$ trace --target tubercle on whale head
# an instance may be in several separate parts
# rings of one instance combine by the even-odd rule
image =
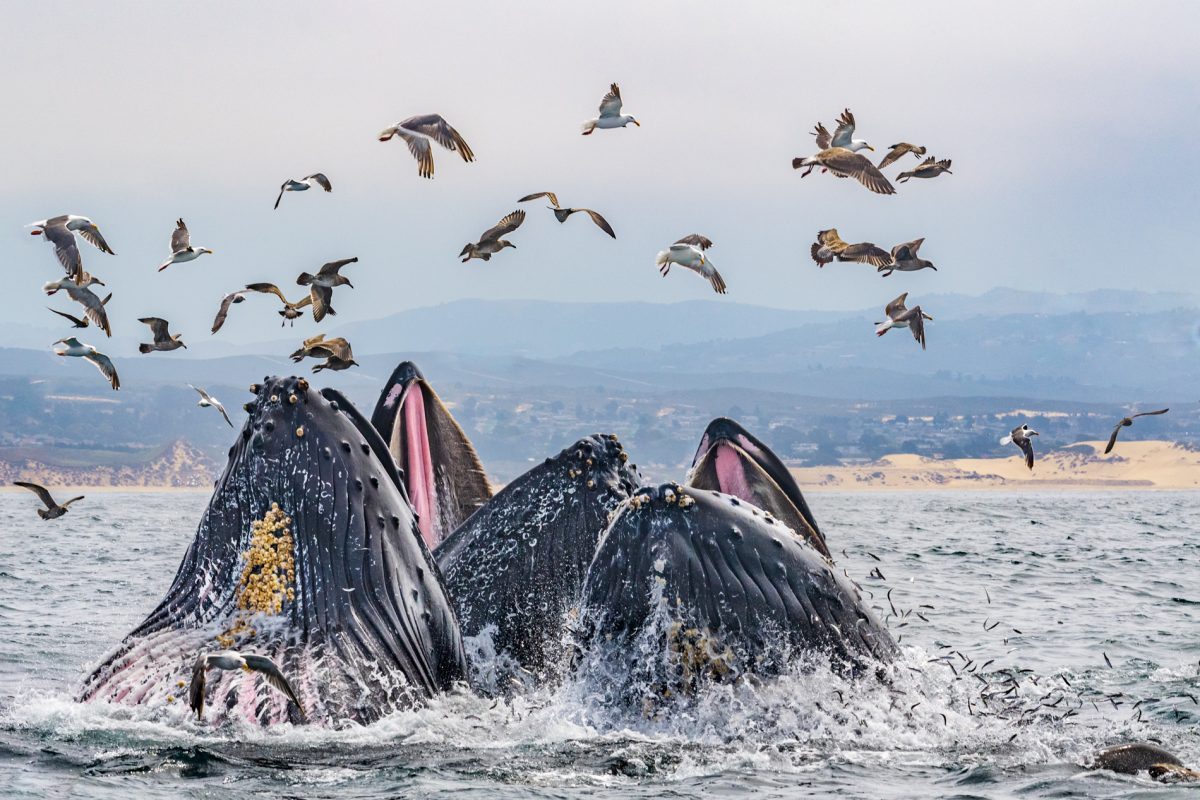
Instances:
[[[629,463],[628,455],[615,434],[593,434],[564,449],[557,458],[565,465],[567,478],[591,491],[608,490],[629,495],[641,484],[635,466]]]

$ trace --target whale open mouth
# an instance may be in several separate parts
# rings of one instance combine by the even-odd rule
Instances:
[[[703,435],[689,472],[687,485],[732,495],[771,513],[808,541],[826,557],[830,555],[822,534],[802,493],[788,469],[768,447],[735,422],[727,418],[717,418],[711,422]]]
[[[383,389],[372,417],[372,423],[387,444],[392,457],[401,473],[409,501],[417,515],[421,533],[428,547],[434,548],[473,512],[491,497],[491,490],[479,458],[463,430],[415,365],[407,361],[398,366]]]

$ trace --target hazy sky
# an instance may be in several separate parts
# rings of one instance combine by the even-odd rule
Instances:
[[[465,297],[667,301],[714,297],[706,282],[681,270],[662,280],[653,265],[655,252],[688,232],[708,234],[734,301],[800,308],[855,308],[884,303],[900,291],[979,293],[995,285],[1056,291],[1125,286],[1154,290],[1195,290],[1200,144],[1200,6],[1189,3],[824,3],[552,2],[528,3],[60,3],[32,14],[22,4],[6,3],[0,74],[6,75],[0,261],[11,276],[7,325],[53,326],[40,285],[61,275],[50,249],[21,226],[66,211],[93,217],[119,255],[113,258],[81,244],[86,266],[109,282],[115,329],[139,335],[138,315],[164,315],[193,340],[206,336],[220,295],[249,281],[271,280],[299,296],[294,276],[337,257],[361,257],[346,273],[358,289],[337,291],[339,322]],[[852,181],[816,174],[802,181],[789,160],[815,151],[810,131],[819,119],[830,124],[845,105],[857,114],[860,135],[882,151],[894,141],[910,140],[954,161],[954,175],[901,185],[896,196],[875,196]],[[620,238],[614,243],[581,217],[561,226],[536,202],[512,249],[487,263],[459,264],[455,255],[528,193],[545,189],[606,214]],[[846,264],[817,269],[807,254],[816,231],[835,225],[846,239],[890,244],[920,236],[939,271],[880,279],[867,266]],[[377,132],[409,115],[441,112],[466,138],[479,158],[473,165],[435,147],[437,178],[422,181],[402,142],[378,143]],[[612,80],[643,127],[578,135]],[[212,255],[158,274],[174,221],[180,215]],[[222,336],[254,338],[279,332],[267,297],[238,307]],[[281,180],[319,170],[329,175],[335,192],[287,195],[278,211],[271,210]]]

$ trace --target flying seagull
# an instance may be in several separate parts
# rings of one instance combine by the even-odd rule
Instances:
[[[714,245],[711,240],[698,234],[691,234],[676,241],[668,250],[660,251],[656,257],[656,263],[664,277],[668,275],[671,265],[675,264],[693,271],[707,279],[718,294],[725,294],[727,287],[722,277],[704,252]]]
[[[60,505],[55,501],[47,489],[37,484],[28,482],[14,481],[13,485],[27,489],[36,493],[46,508],[37,510],[38,515],[44,520],[56,519],[66,514],[70,505],[79,500],[83,500],[84,496],[73,497]]]
[[[323,333],[304,340],[301,347],[290,355],[292,360],[298,363],[307,357],[326,359],[325,363],[313,367],[313,373],[328,369],[335,371],[343,370],[359,364],[354,360],[351,347],[347,340],[341,337],[326,339]]]
[[[88,328],[90,324],[86,315],[82,318],[77,317],[62,311],[47,307],[52,312],[70,321],[73,328],[82,329]],[[101,305],[106,305],[113,295],[110,293],[101,301]]]
[[[615,233],[609,223],[596,211],[585,208],[564,208],[560,207],[556,194],[552,192],[539,192],[521,197],[517,202],[526,202],[545,197],[552,203],[551,209],[559,222],[563,223],[573,214],[580,212],[586,213],[597,226],[615,240]]]
[[[230,427],[235,427],[221,402],[211,395],[204,389],[193,385],[189,383],[188,386],[200,394],[200,399],[197,403],[198,406],[203,408],[210,407],[216,408],[221,414]]]
[[[878,166],[881,170],[886,167],[897,161],[910,152],[918,157],[925,155],[926,151],[926,147],[922,146],[918,146],[905,142],[901,142],[891,146],[889,151],[880,162]]]
[[[950,170],[951,160],[947,159],[936,161],[934,157],[930,156],[914,169],[900,173],[897,177],[897,182],[902,183],[906,182],[911,178],[933,178],[943,173],[949,174],[953,174]]]
[[[230,307],[234,304],[240,303],[245,300],[244,291],[235,291],[224,295],[214,321],[211,331],[214,334],[222,327],[226,320]]]
[[[622,128],[632,123],[640,127],[640,123],[631,115],[622,115],[621,112],[623,103],[618,83],[611,83],[609,92],[603,97],[599,106],[599,114],[597,118],[589,119],[583,123],[582,135],[590,135],[596,128],[605,129]]]
[[[201,654],[194,664],[189,691],[189,700],[190,708],[197,713],[197,718],[202,718],[205,702],[206,674],[208,669],[237,670],[260,672],[268,683],[287,697],[304,715],[304,710],[296,694],[278,666],[269,657],[252,654],[244,654],[229,650],[208,654]]]
[[[474,162],[473,152],[461,135],[437,113],[411,117],[379,133],[379,140],[385,142],[396,136],[402,137],[418,164],[419,177],[432,178],[435,172],[430,140],[434,141],[451,152],[458,152],[465,162]]]
[[[105,308],[107,300],[103,301],[89,288],[93,285],[104,285],[100,280],[84,272],[85,280],[81,285],[70,279],[65,279],[45,284],[43,288],[47,295],[52,295],[61,290],[66,291],[71,299],[83,306],[85,316],[91,324],[104,331],[111,338],[111,329]]]
[[[278,209],[282,197],[285,192],[295,192],[306,191],[319,185],[327,193],[332,191],[331,183],[323,173],[315,173],[305,177],[298,181],[294,179],[289,179],[282,184],[274,208]]]
[[[516,245],[502,238],[502,237],[515,231],[524,221],[526,214],[525,210],[517,210],[505,216],[494,226],[483,233],[478,242],[465,245],[459,255],[463,264],[475,257],[487,262],[496,253],[507,247],[516,248]]]
[[[926,314],[919,305],[909,309],[905,306],[907,291],[889,303],[885,308],[885,315],[887,319],[881,323],[876,323],[876,336],[883,336],[889,330],[893,328],[909,328],[917,342],[919,342],[923,350],[927,347],[924,328],[924,321],[933,319],[930,315]]]
[[[210,254],[214,251],[204,247],[193,247],[190,242],[190,234],[184,222],[181,218],[177,220],[176,227],[171,236],[170,245],[172,253],[169,259],[159,267],[157,271],[162,271],[173,264],[191,261],[206,253]]]
[[[156,351],[170,351],[182,347],[186,350],[186,346],[181,339],[181,334],[171,335],[168,330],[169,324],[167,320],[156,317],[145,317],[138,320],[149,326],[153,336],[153,343],[139,343],[139,353],[146,354]]]
[[[57,258],[69,276],[78,281],[82,281],[83,273],[82,259],[74,236],[75,232],[104,253],[115,254],[109,246],[100,232],[98,226],[87,217],[74,215],[61,215],[32,223],[28,227],[33,227],[31,235],[42,235],[54,247]]]
[[[869,242],[850,244],[841,239],[836,228],[819,232],[815,243],[811,247],[811,255],[814,261],[820,267],[835,260],[870,264],[877,266],[889,263],[891,258],[888,252]]]
[[[883,278],[891,275],[893,271],[916,271],[927,268],[938,271],[931,261],[919,258],[918,252],[924,240],[924,237],[915,240],[897,245],[892,248],[888,263],[877,266],[877,271],[883,273]]]
[[[1018,446],[1025,455],[1025,462],[1028,468],[1032,471],[1034,464],[1034,453],[1030,437],[1039,435],[1038,432],[1032,429],[1027,424],[1023,424],[1011,430],[1011,433],[1000,439],[1000,444],[1005,445],[1012,443]]]
[[[874,150],[866,141],[852,138],[856,125],[855,118],[849,109],[845,109],[839,118],[835,132],[831,135],[822,123],[818,123],[814,131],[819,153],[807,158],[793,158],[793,169],[808,167],[801,177],[807,177],[817,165],[839,177],[853,177],[873,192],[885,194],[894,194],[894,189],[884,176],[865,156],[859,155],[857,151],[865,149]]]
[[[354,288],[349,279],[341,275],[339,271],[342,267],[358,261],[357,257],[329,262],[323,265],[316,275],[304,272],[297,277],[297,284],[303,286],[310,286],[310,297],[314,321],[320,322],[326,315],[337,315],[331,305],[333,287],[344,285]]]
[[[281,326],[290,321],[294,327],[295,320],[303,315],[302,309],[312,303],[311,293],[305,296],[295,303],[288,301],[281,291],[274,283],[253,283],[246,285],[245,289],[249,291],[272,294],[278,297],[284,307],[277,312],[282,318]],[[223,318],[219,311],[218,317],[223,323]],[[231,300],[231,304],[240,300]]]
[[[55,345],[61,344],[66,346],[61,350],[56,350],[55,355],[69,357],[81,357],[93,363],[105,378],[108,379],[113,389],[117,391],[120,387],[119,378],[114,366],[108,356],[96,350],[96,348],[88,344],[82,343],[75,337],[69,337],[55,341]]]
[[[1157,415],[1161,415],[1168,412],[1170,408],[1163,408],[1163,409],[1147,412],[1136,413],[1121,419],[1114,428],[1106,446],[1104,453],[1107,455],[1113,450],[1122,427],[1127,427],[1132,426],[1134,419],[1142,416]]]

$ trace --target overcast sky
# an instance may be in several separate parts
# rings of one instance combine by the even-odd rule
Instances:
[[[165,316],[188,337],[206,337],[220,296],[250,281],[275,281],[299,297],[295,276],[328,260],[356,255],[362,260],[345,271],[357,288],[334,296],[340,322],[466,297],[671,301],[714,297],[707,283],[681,270],[661,279],[653,264],[655,252],[688,232],[708,235],[733,301],[803,309],[880,306],[900,291],[981,293],[994,285],[1056,291],[1126,286],[1152,290],[1195,290],[1200,173],[1200,5],[1188,3],[603,2],[311,3],[59,2],[33,15],[8,2],[0,74],[5,74],[4,189],[0,194],[0,262],[9,275],[6,325],[53,326],[40,285],[61,275],[50,249],[22,225],[68,211],[93,217],[119,255],[110,257],[81,244],[86,267],[110,284],[115,329],[139,334],[138,315]],[[810,131],[817,120],[830,124],[845,105],[858,116],[859,134],[879,150],[904,139],[954,161],[954,175],[900,185],[897,196],[875,196],[853,182],[815,173],[802,181],[789,160],[815,151]],[[920,236],[939,271],[880,279],[866,266],[841,263],[818,270],[807,254],[818,228],[886,246]],[[489,262],[458,263],[455,254],[532,191],[548,190],[605,214],[618,233],[615,243],[578,216],[562,227],[536,202],[510,249]],[[377,142],[378,131],[409,115],[441,112],[478,155],[473,165],[435,147],[436,179],[422,180],[401,141]],[[578,134],[613,80],[641,128]],[[254,338],[279,333],[271,302],[257,297],[236,310],[222,336]],[[214,255],[156,274],[177,216]],[[329,175],[335,192],[290,195],[271,210],[281,180],[315,171]]]

